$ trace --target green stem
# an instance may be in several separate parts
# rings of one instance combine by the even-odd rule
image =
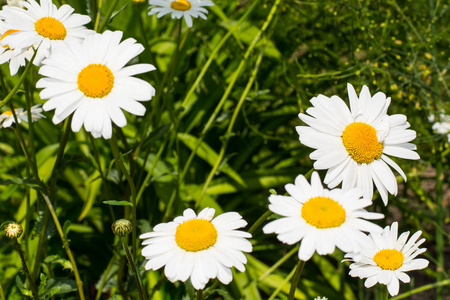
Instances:
[[[446,279],[446,280],[425,285],[411,290],[395,297],[391,298],[391,300],[398,300],[410,297],[410,296],[435,288],[446,286],[450,285],[450,279]]]
[[[196,300],[203,300],[203,290],[197,290],[196,296]]]
[[[281,265],[286,261],[293,255],[298,252],[299,247],[298,244],[297,246],[293,248],[278,261],[274,264],[265,272],[259,277],[257,281],[259,282],[263,280],[268,276]]]
[[[0,282],[0,300],[6,300],[4,292],[2,282],[1,284],[1,279]]]
[[[104,31],[107,25],[110,20],[110,18],[113,13],[116,6],[119,1],[120,0],[114,0],[109,7],[107,12],[103,19],[99,29],[98,32],[100,32],[100,33]]]
[[[58,178],[57,173],[64,154],[65,148],[67,144],[69,132],[70,130],[70,125],[72,118],[72,114],[71,116],[67,118],[64,122],[63,128],[62,130],[63,132],[60,138],[60,141],[56,159],[52,171],[50,178],[50,198],[55,199],[56,188],[57,178]]]
[[[57,230],[60,237],[63,243],[63,247],[66,252],[67,255],[72,266],[72,270],[73,270],[77,285],[80,299],[83,300],[85,299],[83,291],[83,284],[80,277],[76,263],[69,246],[57,216],[55,212],[51,202],[47,195],[43,193],[41,193],[47,206],[49,210]]]
[[[272,294],[268,299],[269,300],[273,300],[280,292],[285,285],[286,284],[290,281],[293,276],[296,270],[295,267],[282,282]]]
[[[39,300],[39,296],[36,287],[28,269],[24,254],[17,239],[15,237],[14,242],[14,244],[19,254],[22,261],[22,266],[25,273],[29,282],[32,292],[34,299]]]
[[[36,254],[33,267],[32,276],[33,279],[36,280],[38,275],[41,262],[40,258],[43,250],[46,239],[46,233],[50,218],[50,214],[48,210],[44,208],[44,214],[41,228],[39,234],[39,238],[38,245],[36,250]]]
[[[250,228],[248,231],[251,235],[260,225],[267,220],[267,218],[273,214],[273,212],[269,210],[267,210]]]
[[[384,289],[383,300],[385,300],[389,299],[389,292],[387,288],[387,285]]]
[[[102,4],[102,0],[99,0],[97,8],[96,16],[95,18],[94,31],[97,31],[99,24],[101,12]]]
[[[118,146],[117,141],[113,133],[111,140],[111,146],[114,158],[120,169],[122,173],[125,177],[130,187],[132,207],[131,212],[131,221],[133,225],[132,236],[132,249],[133,257],[136,257],[137,253],[136,241],[137,237],[136,226],[135,226],[137,218],[136,217],[137,210],[136,195],[136,190],[134,182],[125,166],[124,165],[121,158]]]
[[[142,287],[142,281],[140,277],[140,275],[136,268],[136,266],[132,257],[130,254],[128,247],[125,241],[124,242],[124,237],[119,238],[121,239],[122,245],[125,251],[128,262],[132,270],[133,275],[134,275],[139,294],[141,300],[143,300],[147,299],[145,292],[145,291]]]
[[[444,260],[444,211],[445,207],[443,205],[443,165],[440,148],[440,145],[438,145],[436,151],[436,204],[437,208],[436,213],[436,234],[437,270],[437,276],[436,281],[439,282],[443,280]],[[437,295],[436,299],[439,300],[443,299],[443,289],[439,286],[437,289]]]
[[[288,300],[294,300],[296,288],[297,288],[305,263],[305,261],[299,260],[298,264],[297,264],[295,272],[293,277],[289,294]]]

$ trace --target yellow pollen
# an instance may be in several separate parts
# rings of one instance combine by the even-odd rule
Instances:
[[[376,159],[379,159],[382,153],[383,149],[383,144],[379,142],[376,134],[376,130],[372,126],[365,123],[360,122],[356,122],[348,125],[344,130],[342,136],[342,141],[347,151],[352,159],[361,164],[364,163],[368,164]]]
[[[0,38],[0,41],[7,36],[15,32],[18,32],[18,30],[9,29],[11,30],[7,30]],[[7,45],[6,45],[2,47],[7,48],[9,49],[9,46]]]
[[[44,37],[48,38],[51,40],[64,40],[66,36],[66,29],[62,22],[52,17],[44,17],[40,19],[35,23],[35,26],[37,33]]]
[[[176,0],[171,2],[171,8],[175,10],[182,11],[186,11],[190,9],[191,8],[191,4],[189,1],[185,0]]]
[[[387,249],[385,249],[380,251],[375,255],[373,259],[376,264],[381,268],[384,270],[396,270],[402,266],[403,265],[404,257],[403,253],[397,250]]]
[[[322,197],[318,197],[310,198],[307,202],[302,205],[301,215],[306,222],[311,225],[321,229],[329,228],[338,227],[343,224],[346,218],[346,213],[342,206],[336,201],[330,198],[326,197]]]
[[[84,93],[88,97],[96,98],[100,98],[104,97],[110,93],[114,85],[114,76],[110,69],[104,65],[100,64],[90,64],[80,71],[77,78],[78,89]]]
[[[12,111],[10,110],[3,112],[2,115],[12,116]],[[17,109],[14,110],[17,111]]]
[[[188,220],[182,223],[176,228],[175,239],[179,247],[187,251],[195,252],[205,250],[214,245],[216,242],[218,234],[214,226],[211,222],[204,219],[195,219]]]

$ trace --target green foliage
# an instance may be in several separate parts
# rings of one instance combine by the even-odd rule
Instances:
[[[134,38],[145,46],[145,51],[132,63],[153,63],[158,70],[138,76],[154,85],[158,94],[145,104],[147,113],[141,117],[126,113],[127,125],[123,128],[114,127],[120,154],[116,161],[110,141],[90,138],[83,128],[79,133],[69,132],[65,148],[60,141],[65,127],[52,124],[53,112],[45,113],[47,119],[19,126],[28,150],[37,167],[40,181],[36,180],[17,137],[16,126],[0,129],[0,223],[13,219],[25,228],[21,242],[41,299],[77,299],[77,289],[73,265],[62,245],[71,248],[88,299],[138,299],[135,280],[127,265],[120,243],[110,230],[113,221],[136,212],[137,237],[159,223],[171,221],[187,208],[213,207],[217,213],[238,210],[251,227],[268,208],[269,194],[285,195],[284,185],[312,169],[311,149],[299,143],[295,126],[302,125],[297,115],[310,107],[309,100],[319,94],[336,95],[347,101],[346,84],[350,81],[358,91],[367,84],[373,94],[380,90],[392,99],[388,114],[405,114],[418,136],[415,142],[421,161],[397,160],[409,178],[405,184],[399,175],[399,196],[390,196],[388,208],[384,206],[376,193],[372,210],[384,213],[388,219],[378,222],[382,226],[399,220],[401,232],[422,230],[427,241],[425,257],[431,261],[428,271],[411,273],[411,283],[401,286],[401,291],[406,292],[429,283],[435,284],[417,298],[429,293],[431,299],[450,294],[448,266],[443,264],[449,245],[448,225],[449,147],[446,137],[433,132],[428,116],[450,111],[449,77],[448,73],[450,37],[448,22],[450,7],[446,1],[389,0],[385,1],[353,0],[324,1],[274,0],[214,1],[216,6],[209,8],[208,20],[194,19],[194,27],[188,30],[184,22],[165,17],[147,16],[148,3],[136,5],[127,0],[119,0],[110,17],[105,17],[115,1],[73,0],[54,0],[57,5],[70,4],[77,13],[89,14],[93,21],[87,26],[93,30],[97,15],[106,29],[124,31],[124,38]],[[249,254],[245,274],[233,270],[233,282],[226,286],[216,280],[209,283],[203,295],[209,299],[287,299],[294,268],[298,261],[297,255],[289,252],[294,246],[282,245],[274,236],[262,235],[261,226],[252,233],[253,253]],[[379,299],[376,289],[365,289],[359,280],[348,276],[348,262],[341,263],[342,255],[337,249],[333,255],[325,257],[315,255],[306,265],[295,295],[297,299],[312,299],[320,295],[333,299]],[[7,300],[32,296],[30,286],[21,273],[22,262],[10,243],[0,238],[0,296],[4,293]],[[130,247],[137,247],[135,261],[150,299],[195,299],[195,291],[190,284],[172,283],[165,279],[163,271],[144,271],[145,259],[139,255],[142,246],[130,236]],[[34,84],[40,78],[34,65],[26,78],[27,86],[11,99],[14,107],[25,107],[27,94],[33,103],[43,103]],[[9,76],[8,64],[2,64],[1,70],[6,89],[0,91],[2,100],[19,81],[19,76]],[[40,192],[48,193],[62,228],[62,238]],[[127,175],[133,180],[136,190],[131,190]],[[283,257],[282,263],[273,267]]]

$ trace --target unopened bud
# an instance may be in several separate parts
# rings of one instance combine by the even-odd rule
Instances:
[[[132,222],[126,219],[119,219],[114,222],[111,227],[114,234],[118,236],[124,236],[129,234],[132,230],[133,227]]]
[[[13,222],[12,222],[8,224],[7,225],[5,228],[5,235],[10,239],[15,239],[19,238],[22,234],[23,233],[23,229],[21,225],[17,223]]]

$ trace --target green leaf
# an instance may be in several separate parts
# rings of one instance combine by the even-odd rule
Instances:
[[[198,156],[212,166],[214,166],[218,158],[218,154],[207,144],[203,141],[199,143],[199,139],[198,138],[186,133],[178,133],[179,139],[189,148],[193,151],[197,146],[198,142],[199,144],[196,152],[197,156]],[[226,174],[234,180],[240,185],[245,186],[245,182],[238,173],[234,170],[225,162],[223,162],[218,170],[219,170]]]
[[[131,207],[133,206],[131,202],[127,201],[107,200],[102,202],[105,204],[106,204],[114,206],[126,206]]]
[[[69,260],[64,259],[57,255],[53,255],[46,257],[43,262],[55,264],[59,264],[64,268],[62,269],[66,269],[73,270],[72,265]]]
[[[16,278],[16,282],[17,286],[22,294],[22,295],[31,297],[33,296],[31,290],[26,289],[23,282],[22,281],[19,275],[17,275]]]
[[[19,185],[23,185],[32,188],[36,190],[41,190],[39,182],[31,178],[12,178],[2,181],[0,181],[0,185],[8,185],[12,184]]]

